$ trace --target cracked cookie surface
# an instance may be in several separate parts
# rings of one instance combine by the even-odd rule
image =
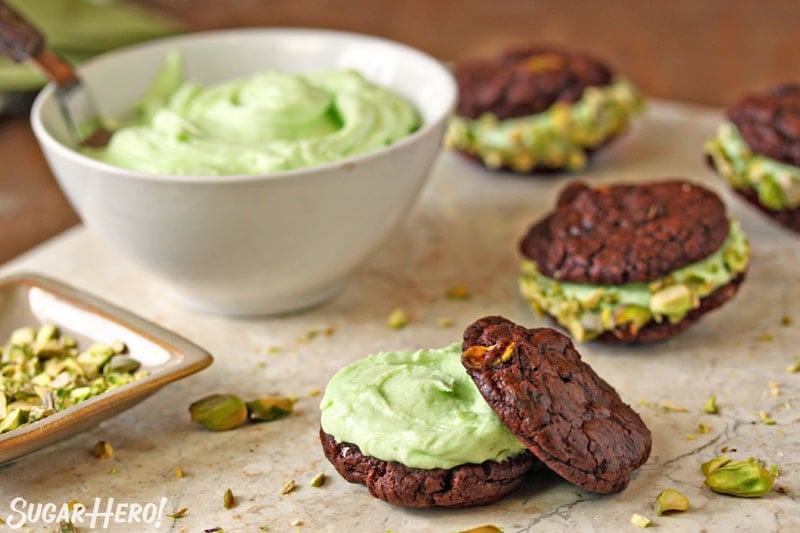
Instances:
[[[652,280],[666,275],[676,269],[704,258],[721,246],[729,232],[729,224],[722,201],[714,192],[678,179],[649,184],[612,186],[592,188],[581,182],[573,182],[561,192],[555,210],[532,226],[520,243],[520,251],[526,257],[535,261],[542,274],[560,281],[599,284],[619,284]]]
[[[774,87],[763,93],[746,95],[730,107],[727,111],[728,118],[735,124],[741,135],[753,151],[770,158],[800,167],[800,84],[787,84]]]
[[[459,90],[458,115],[473,119],[488,111],[500,119],[532,115],[546,110],[556,102],[575,103],[581,96],[587,86],[606,86],[612,81],[612,74],[607,66],[586,55],[537,46],[515,48],[493,58],[461,62],[455,67],[454,74]]]
[[[620,398],[615,390],[582,361],[569,338],[549,328],[527,329],[501,317],[484,317],[468,326],[464,333],[462,362],[484,397],[508,427],[540,461],[567,480],[587,490],[599,493],[609,493],[622,490],[628,485],[631,472],[646,462],[651,450],[651,434],[638,414]],[[481,358],[471,357],[477,353]]]

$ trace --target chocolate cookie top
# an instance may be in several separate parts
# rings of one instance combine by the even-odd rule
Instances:
[[[746,95],[727,110],[728,118],[734,123],[747,143],[754,152],[796,166],[800,166],[800,84],[786,84],[769,89],[766,93]]]
[[[646,462],[652,449],[650,432],[637,413],[622,401],[614,389],[599,377],[580,357],[569,338],[549,328],[528,329],[497,316],[483,318],[468,326],[464,333],[462,362],[484,397],[511,431],[547,466],[572,483],[593,492],[606,493],[619,491],[627,487],[631,472]]]
[[[674,270],[706,257],[721,246],[729,232],[729,224],[723,203],[714,192],[678,179],[642,185],[622,185],[592,188],[581,182],[573,182],[561,192],[554,212],[533,225],[520,243],[521,254],[535,262],[543,275],[562,281],[597,284],[618,284],[647,281],[662,277]]]
[[[605,65],[585,55],[542,47],[526,47],[512,50],[493,58],[464,62],[455,66],[454,73],[459,91],[458,114],[468,118],[478,118],[482,113],[491,112],[501,119],[530,115],[542,112],[558,101],[570,103],[578,101],[586,87],[609,85],[612,79],[612,73]]]

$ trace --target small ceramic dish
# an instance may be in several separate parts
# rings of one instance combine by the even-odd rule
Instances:
[[[205,350],[183,338],[155,324],[91,295],[52,279],[33,273],[19,273],[0,279],[0,339],[7,340],[12,331],[20,327],[52,323],[76,339],[81,347],[95,341],[108,343],[118,338],[128,346],[129,355],[141,363],[140,371],[148,372],[146,377],[98,395],[40,420],[0,435],[0,463],[16,458],[78,433],[135,405],[166,385],[203,369],[210,365],[214,359]]]

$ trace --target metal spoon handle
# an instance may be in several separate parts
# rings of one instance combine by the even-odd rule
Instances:
[[[9,6],[5,2],[0,0],[0,51],[9,58],[18,63],[28,61],[34,64],[46,77],[65,89],[73,87],[78,82],[75,72],[71,65],[46,48],[44,35],[30,23],[20,14]]]

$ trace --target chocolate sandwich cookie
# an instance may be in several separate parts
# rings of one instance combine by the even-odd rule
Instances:
[[[727,120],[719,126],[716,136],[705,144],[705,151],[712,166],[739,194],[766,214],[789,229],[800,232],[800,85],[790,84],[772,88],[762,94],[747,94],[727,110]]]
[[[505,168],[520,173],[559,170],[580,170],[586,166],[588,155],[624,131],[642,105],[642,98],[632,84],[613,73],[606,65],[586,55],[552,48],[530,46],[512,50],[492,58],[467,61],[457,64],[454,73],[459,90],[459,98],[455,115],[451,120],[445,139],[446,146],[459,151],[493,169]]]
[[[346,481],[365,484],[372,495],[394,504],[412,507],[460,507],[484,505],[498,500],[522,484],[526,472],[538,463],[519,440],[512,434],[482,397],[461,364],[461,346],[456,343],[445,348],[407,352],[390,352],[373,355],[344,367],[329,382],[321,403],[321,440],[324,454]]]
[[[577,181],[561,191],[555,210],[532,225],[520,243],[523,260],[520,291],[535,310],[551,316],[579,341],[594,339],[615,342],[647,342],[665,339],[683,330],[705,313],[721,305],[733,296],[744,278],[749,261],[749,244],[737,221],[727,218],[724,204],[712,191],[682,180],[670,180],[638,185],[621,185],[593,188]]]
[[[462,363],[484,397],[507,426],[541,462],[570,482],[591,492],[608,493],[620,491],[628,485],[631,472],[645,463],[651,451],[651,434],[638,414],[622,400],[615,390],[584,363],[568,337],[550,328],[527,329],[501,317],[482,318],[471,325],[464,332]]]

